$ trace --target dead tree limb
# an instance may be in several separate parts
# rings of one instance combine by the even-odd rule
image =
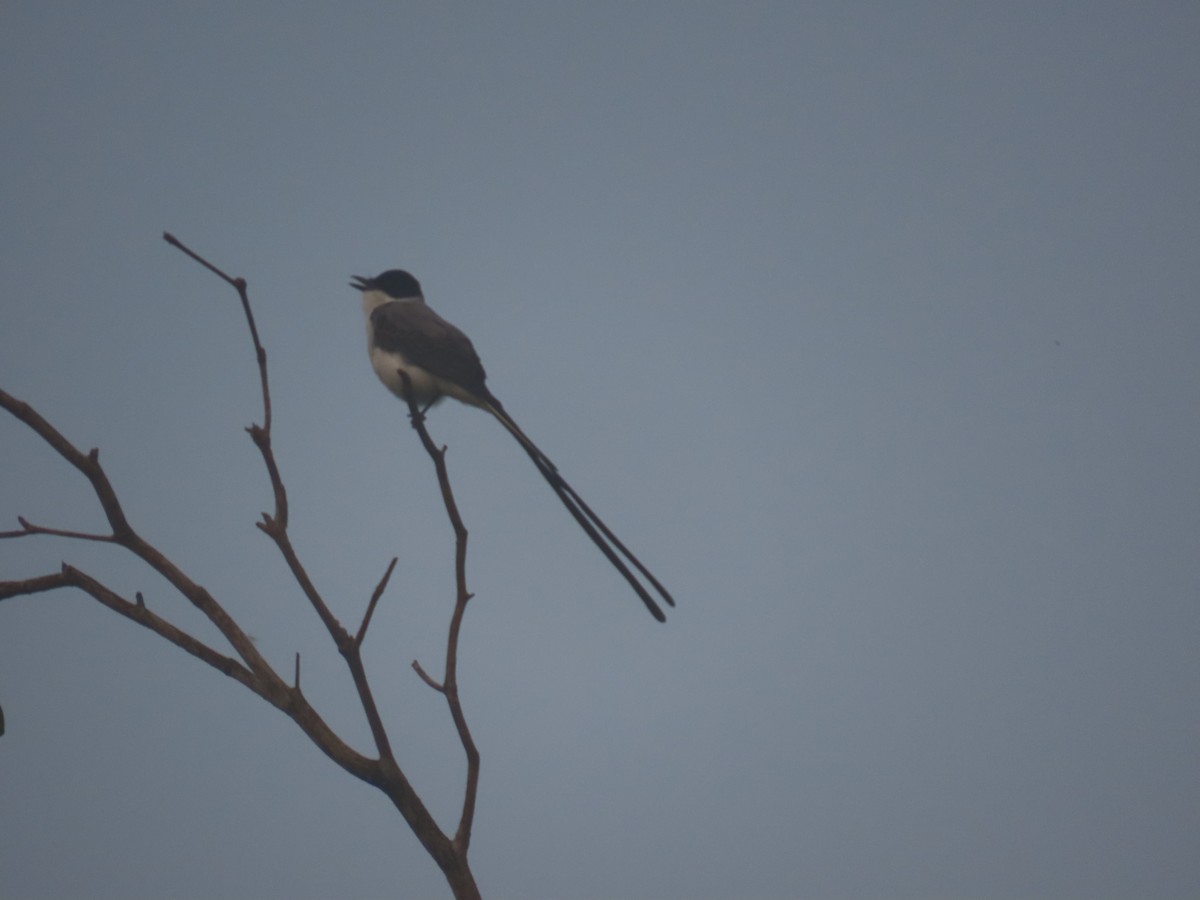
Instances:
[[[0,600],[74,587],[251,690],[292,719],[318,748],[350,774],[378,788],[391,800],[427,852],[439,866],[457,899],[480,897],[467,861],[479,777],[479,754],[470,733],[458,694],[457,673],[458,642],[469,594],[465,578],[467,532],[455,506],[443,455],[430,438],[418,410],[410,405],[414,427],[434,463],[446,509],[456,536],[456,600],[449,627],[443,680],[436,683],[414,663],[420,677],[444,695],[467,758],[467,775],[461,814],[452,838],[440,828],[397,762],[366,673],[361,652],[370,620],[397,563],[393,557],[370,598],[361,622],[353,634],[340,624],[305,568],[290,538],[288,494],[272,448],[272,414],[266,352],[258,337],[245,279],[232,277],[167,233],[163,239],[231,285],[239,295],[259,369],[264,421],[246,428],[263,461],[273,493],[274,510],[262,513],[256,526],[275,543],[301,593],[321,620],[347,666],[372,736],[376,756],[363,755],[341,739],[312,707],[300,688],[298,655],[290,683],[275,670],[259,652],[252,640],[216,599],[133,527],[99,459],[99,449],[82,452],[30,405],[0,390],[0,406],[29,428],[88,480],[107,519],[110,534],[94,533],[33,523],[18,516],[19,529],[0,532],[0,540],[44,536],[115,544],[159,574],[216,627],[233,652],[223,654],[149,608],[140,592],[132,601],[76,567],[64,563],[59,571],[20,580],[0,580]]]

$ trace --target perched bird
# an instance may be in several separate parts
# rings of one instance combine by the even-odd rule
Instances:
[[[367,329],[369,358],[376,375],[390,391],[405,401],[410,398],[401,371],[407,376],[414,402],[426,409],[447,396],[491,413],[512,434],[573,517],[611,563],[621,573],[656,619],[665,622],[665,615],[650,588],[670,607],[676,604],[666,589],[568,484],[544,453],[529,439],[487,387],[485,371],[469,338],[427,306],[418,280],[404,270],[389,270],[374,278],[352,276],[351,287],[361,292]]]

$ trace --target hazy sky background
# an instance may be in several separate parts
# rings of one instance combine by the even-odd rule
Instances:
[[[371,745],[343,665],[254,519],[272,503],[259,457],[242,428],[261,417],[252,352],[234,292],[159,239],[165,229],[248,281],[271,366],[279,462],[292,493],[293,539],[339,617],[355,625],[390,555],[401,559],[366,643],[367,662],[405,769],[447,827],[459,803],[464,761],[442,702],[408,668],[414,657],[437,670],[452,599],[452,546],[428,457],[367,364],[359,300],[347,277],[405,266],[421,279],[432,306],[472,335],[497,395],[614,528],[675,592],[680,608],[659,626],[568,517],[510,437],[483,413],[447,404],[430,417],[472,535],[460,685],[484,762],[472,862],[484,896],[522,898],[1196,897],[1200,892],[1200,7],[1193,3],[8,3],[0,5],[0,383],[102,459],[136,526],[222,601],[282,670],[301,652],[308,696],[363,751]],[[387,801],[328,762],[286,718],[231,681],[74,591],[0,603],[0,870],[5,897],[445,897],[445,882]],[[84,529],[104,524],[87,483],[9,415],[0,416],[0,520]],[[215,644],[217,634],[163,582],[113,548],[42,538],[0,542],[0,578],[43,575],[68,560]]]

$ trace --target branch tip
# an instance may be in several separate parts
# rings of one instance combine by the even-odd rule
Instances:
[[[364,641],[366,632],[374,612],[375,608],[385,589],[399,558],[394,556],[389,563],[382,577],[373,592],[358,632],[354,639],[353,645],[356,649],[360,647]]]
[[[439,693],[446,694],[446,689],[443,684],[438,683],[427,674],[417,660],[413,660],[412,667],[421,679],[430,687]]]

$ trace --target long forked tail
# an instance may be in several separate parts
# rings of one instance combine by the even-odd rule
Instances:
[[[484,407],[496,417],[516,439],[563,504],[600,550],[632,587],[653,616],[660,621],[665,621],[666,617],[658,602],[626,564],[626,559],[643,576],[668,606],[675,606],[675,602],[667,590],[641,562],[613,533],[599,517],[562,477],[555,466],[523,432],[493,395]]]

